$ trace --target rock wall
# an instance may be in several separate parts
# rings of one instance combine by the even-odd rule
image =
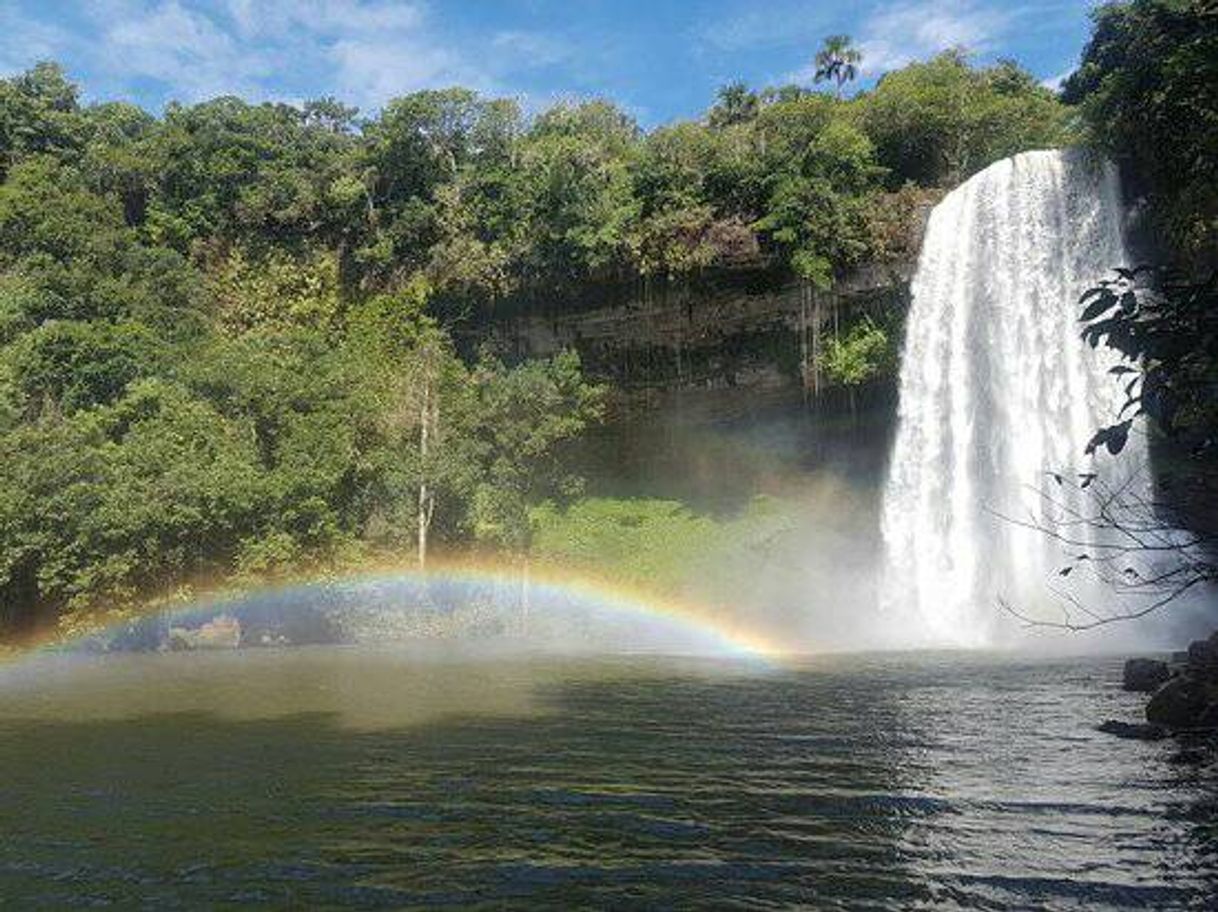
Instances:
[[[681,283],[636,282],[596,296],[595,303],[561,301],[502,310],[483,331],[497,350],[510,359],[548,356],[567,348],[578,351],[590,377],[613,385],[617,407],[630,412],[670,407],[675,397],[686,410],[729,413],[771,402],[814,400],[828,390],[820,365],[825,340],[865,314],[882,319],[906,309],[914,264],[912,256],[906,262],[868,265],[841,278],[831,289],[820,291],[789,276],[762,269],[736,270]]]

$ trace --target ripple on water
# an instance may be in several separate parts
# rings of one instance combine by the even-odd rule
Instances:
[[[1116,909],[1206,908],[1218,886],[1214,769],[1171,766],[1168,747],[1113,741],[1093,729],[1116,706],[1136,712],[1138,700],[1113,689],[1118,662],[1017,662],[973,657],[851,658],[765,674],[651,661],[481,665],[476,669],[314,649],[291,658],[253,655],[244,663],[193,656],[188,674],[172,675],[173,663],[151,662],[136,676],[118,662],[94,664],[86,678],[60,674],[7,696],[0,717],[0,830],[6,834],[0,894],[16,907],[253,905],[382,908],[465,906],[586,907]],[[248,696],[245,711],[229,703],[236,688]],[[283,687],[290,682],[326,682],[326,687]]]

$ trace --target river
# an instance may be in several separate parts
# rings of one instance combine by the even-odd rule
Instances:
[[[979,653],[825,657],[789,664],[661,658],[441,660],[412,651],[320,646],[217,653],[30,657],[0,668],[0,904],[18,908],[117,907],[542,908],[936,908],[1039,909],[1208,908],[1218,890],[1217,770],[1172,762],[1177,745],[1119,742],[1094,730],[1104,717],[1136,717],[1144,699],[1119,690],[1119,660],[1047,660]]]

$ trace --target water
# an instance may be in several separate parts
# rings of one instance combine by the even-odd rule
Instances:
[[[1145,438],[1135,432],[1119,461],[1085,459],[1084,448],[1097,429],[1116,420],[1121,388],[1107,370],[1117,362],[1108,350],[1092,351],[1079,339],[1079,294],[1128,262],[1122,243],[1119,191],[1115,170],[1076,151],[1038,151],[997,162],[949,194],[932,212],[915,279],[900,379],[899,421],[884,500],[882,523],[888,566],[883,598],[890,613],[909,619],[900,636],[907,646],[917,642],[984,645],[999,637],[997,599],[1001,595],[1027,613],[1053,620],[1061,618],[1048,587],[1070,556],[1037,531],[1018,528],[1009,518],[1043,525],[1053,513],[1037,492],[1045,490],[1076,508],[1082,498],[1056,486],[1049,473],[1137,473],[1145,463]],[[1111,598],[1111,593],[1074,589],[1081,599]]]
[[[1218,885],[1217,770],[1170,763],[1175,745],[1120,742],[1093,730],[1098,719],[1137,716],[1144,700],[1116,689],[1120,662],[1103,659],[1048,662],[976,654],[825,658],[785,669],[720,661],[637,659],[435,662],[402,652],[322,646],[223,653],[47,658],[0,669],[0,905],[21,908],[445,908],[943,908],[1028,909],[1211,908]]]

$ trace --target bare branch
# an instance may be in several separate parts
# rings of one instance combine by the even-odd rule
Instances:
[[[1092,473],[1079,475],[1077,482],[1062,473],[1050,472],[1055,484],[1050,489],[1028,486],[1040,504],[1039,511],[1028,506],[1026,519],[986,507],[988,513],[1015,527],[1031,530],[1075,553],[1064,556],[1060,576],[1082,577],[1105,587],[1125,602],[1138,601],[1138,606],[1106,614],[1085,603],[1079,595],[1059,586],[1047,585],[1061,611],[1061,621],[1031,615],[1000,596],[999,607],[1028,626],[1080,631],[1147,616],[1200,585],[1218,581],[1218,566],[1213,557],[1218,548],[1218,536],[1208,531],[1184,531],[1164,516],[1177,506],[1143,494],[1135,472],[1114,483]],[[1196,488],[1189,506],[1196,510]]]
[[[1083,606],[1074,595],[1065,593],[1069,602],[1093,619],[1085,622],[1075,622],[1069,618],[1068,612],[1064,612],[1067,620],[1056,621],[1034,618],[1017,610],[1002,595],[997,598],[999,606],[1008,613],[1023,622],[1026,627],[1036,627],[1068,630],[1072,632],[1081,632],[1114,623],[1133,620],[1147,616],[1182,596],[1191,589],[1207,580],[1194,577],[1155,601],[1136,610],[1109,615],[1097,615]]]

